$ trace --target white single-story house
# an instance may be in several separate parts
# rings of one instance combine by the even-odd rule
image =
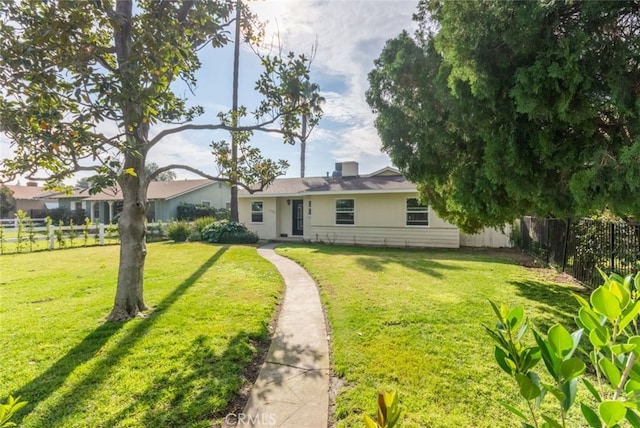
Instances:
[[[298,238],[306,241],[357,245],[458,248],[460,244],[460,233],[457,227],[439,218],[436,213],[419,203],[416,186],[404,178],[398,170],[388,167],[363,176],[359,174],[357,161],[337,163],[334,173],[325,177],[286,178],[278,179],[262,191],[251,194],[246,191],[239,191],[239,220],[263,239]]]
[[[229,186],[227,184],[206,179],[195,179],[191,180],[154,181],[149,184],[147,195],[149,206],[147,216],[150,221],[166,221],[177,218],[177,209],[179,205],[184,204],[202,205],[214,208],[229,208],[231,195]],[[95,195],[87,195],[79,201],[75,200],[76,207],[84,209],[90,215],[91,221],[108,222],[122,210],[122,193],[117,189],[107,189]],[[73,210],[74,206],[68,207]]]
[[[88,189],[79,189],[70,194],[51,192],[46,192],[34,183],[26,186],[14,185],[6,185],[13,191],[16,204],[16,210],[21,209],[33,218],[40,218],[45,216],[47,210],[58,208],[74,213],[80,211],[94,222],[109,223],[122,209],[122,194],[119,188],[106,189],[94,195],[90,195]],[[147,198],[149,202],[148,218],[151,222],[159,220],[166,221],[176,218],[178,205],[185,204],[202,205],[218,209],[228,209],[230,205],[231,194],[229,186],[225,183],[217,182],[206,179],[197,179],[193,180],[155,181],[150,183],[147,194]],[[9,217],[14,217],[12,212]]]

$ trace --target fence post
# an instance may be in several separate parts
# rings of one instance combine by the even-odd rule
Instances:
[[[615,266],[615,224],[614,222],[610,222],[610,266],[611,272],[614,272]]]
[[[566,270],[567,254],[568,250],[568,246],[570,235],[570,226],[571,222],[569,217],[566,221],[567,222],[566,227],[564,245],[563,251],[562,272],[564,273]]]
[[[99,241],[100,245],[105,245],[105,225],[102,223],[100,223],[99,228]]]
[[[49,250],[53,250],[55,247],[55,232],[53,228],[50,228],[49,232],[48,241],[48,246]]]

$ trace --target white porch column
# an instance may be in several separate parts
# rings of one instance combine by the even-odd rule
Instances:
[[[88,204],[89,209],[90,217],[91,222],[94,223],[95,221],[94,208],[93,204],[95,203],[93,201],[89,201]]]
[[[113,201],[108,201],[109,211],[109,223],[111,223],[113,219]]]

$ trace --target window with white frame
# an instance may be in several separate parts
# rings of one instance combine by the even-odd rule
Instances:
[[[251,204],[251,222],[254,223],[262,223],[263,221],[263,201],[252,201]]]
[[[336,225],[353,225],[355,222],[355,199],[336,199]]]
[[[406,198],[406,226],[429,226],[429,215],[428,206],[420,204],[417,198]]]
[[[211,201],[206,200],[202,200],[204,201],[201,201],[201,205],[207,207],[211,207]]]

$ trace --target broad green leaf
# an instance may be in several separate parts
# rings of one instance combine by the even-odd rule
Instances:
[[[542,385],[544,386],[545,390],[553,395],[559,402],[563,402],[566,398],[566,396],[564,392],[563,392],[554,385],[543,383]]]
[[[505,319],[505,316],[507,312],[506,306],[503,304],[501,304],[500,308],[493,302],[490,299],[489,302],[500,323],[504,323]]]
[[[574,343],[570,334],[561,324],[556,324],[549,329],[548,334],[547,340],[551,348],[557,356],[561,359],[568,355],[570,351],[574,348]]]
[[[627,409],[626,416],[627,422],[628,420],[632,427],[640,427],[640,418],[632,409],[628,408]]]
[[[546,342],[534,329],[533,331],[534,337],[540,349],[543,360],[547,369],[553,378],[556,379],[558,378],[558,372],[560,360],[555,354],[555,352],[551,349],[551,345]]]
[[[532,400],[536,398],[541,394],[541,390],[537,384],[530,378],[528,376],[517,373],[515,377],[520,389],[520,394],[527,400]]]
[[[542,414],[542,418],[546,421],[546,424],[545,425],[550,428],[563,428],[563,426],[558,422],[554,419],[544,414]]]
[[[595,311],[607,317],[612,322],[621,315],[622,310],[620,302],[616,296],[609,290],[601,285],[591,294],[591,302]]]
[[[596,328],[601,326],[600,320],[598,315],[590,309],[583,307],[579,308],[578,316],[576,321],[580,321],[581,325],[580,326],[588,331],[590,331]]]
[[[614,296],[618,299],[620,303],[620,307],[624,309],[629,303],[630,299],[630,294],[628,290],[623,286],[623,281],[617,282],[619,281],[611,281],[609,289]]]
[[[632,379],[631,379],[626,382],[625,387],[625,392],[627,393],[640,394],[640,381]]]
[[[535,367],[542,357],[539,347],[530,347],[523,352],[521,356],[521,368],[523,372],[527,372]]]
[[[640,336],[633,336],[628,339],[628,343],[637,345],[636,346],[636,347],[633,351],[636,356],[636,358],[640,358]]]
[[[633,320],[637,318],[640,311],[640,301],[636,301],[636,302],[629,306],[625,308],[622,315],[623,315],[619,323],[620,330],[624,330]]]
[[[621,354],[625,354],[634,350],[637,346],[636,344],[632,343],[629,343],[625,344],[619,344],[611,346],[610,348],[613,353],[617,355]]]
[[[609,381],[612,387],[616,388],[620,382],[621,376],[620,370],[609,360],[603,357],[598,361],[598,365],[603,373]]]
[[[627,410],[621,402],[617,401],[604,401],[598,406],[599,413],[602,419],[606,425],[610,427],[615,425],[622,421],[625,418]]]
[[[496,346],[494,351],[494,355],[497,362],[501,369],[511,376],[514,372],[516,368],[515,363],[504,350]]]
[[[607,328],[601,326],[595,329],[590,332],[589,337],[591,343],[596,349],[600,349],[608,345],[611,338],[609,331]]]
[[[378,426],[376,422],[372,420],[369,416],[365,414],[364,417],[365,424],[367,428],[378,428]]]
[[[560,368],[560,373],[565,380],[572,379],[584,373],[586,366],[583,361],[577,358],[571,358],[562,362]]]
[[[582,378],[583,382],[587,388],[591,393],[593,395],[597,402],[602,402],[602,399],[598,391],[592,383],[585,378]]]
[[[590,427],[595,428],[602,428],[602,422],[597,414],[594,410],[587,406],[583,403],[581,403],[581,409],[584,416]]]
[[[502,401],[498,401],[499,403],[500,404],[512,413],[517,416],[523,420],[527,420],[528,418],[520,411],[514,407],[507,403]]]
[[[562,403],[562,407],[567,412],[574,402],[576,397],[577,391],[577,379],[574,378],[562,384],[562,390],[565,395],[565,399]]]
[[[605,283],[608,282],[609,278],[603,270],[598,267],[596,267],[597,270],[603,279]]]
[[[519,306],[514,308],[507,314],[506,319],[508,325],[510,330],[514,331],[520,328],[521,325],[524,320],[524,308],[521,306]]]
[[[590,303],[583,297],[578,294],[574,293],[572,293],[573,296],[578,302],[581,306],[582,307],[590,309],[591,307]]]

